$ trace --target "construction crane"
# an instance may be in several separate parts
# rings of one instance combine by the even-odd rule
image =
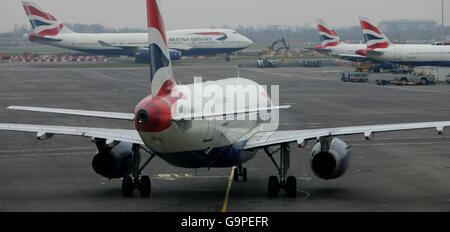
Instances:
[[[290,48],[288,44],[285,39],[286,38],[280,38],[282,39],[275,40],[269,48],[271,50],[276,52],[276,54],[280,54],[278,53],[283,49],[285,49],[287,52]],[[283,46],[276,49],[275,50],[275,46],[279,43],[283,43]]]
[[[289,51],[290,48],[285,38],[281,38],[276,40],[268,47],[264,49],[263,50],[259,55],[261,57],[272,56],[276,54],[280,54],[282,50],[283,51]],[[275,48],[279,43],[283,43],[281,47]]]

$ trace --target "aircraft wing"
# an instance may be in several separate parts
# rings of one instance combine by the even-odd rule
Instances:
[[[173,44],[175,45],[171,45],[170,48],[170,49],[180,51],[188,51],[192,49],[192,47],[183,45]]]
[[[96,41],[103,47],[109,47],[120,48],[126,50],[136,50],[140,48],[142,48],[142,46],[136,45],[114,45],[101,40],[98,40],[100,41]]]
[[[29,111],[40,112],[53,113],[62,114],[73,115],[84,116],[102,118],[114,119],[125,120],[133,121],[134,119],[134,114],[130,113],[105,112],[103,111],[90,111],[82,110],[64,109],[54,108],[38,107],[16,106],[10,106],[6,109],[19,110]]]
[[[99,139],[104,139],[107,141],[116,141],[125,142],[144,145],[144,144],[136,130],[112,129],[96,128],[78,127],[58,126],[38,125],[24,124],[4,123],[0,123],[0,130],[9,131],[33,132],[37,133],[37,138],[43,140],[51,137],[55,134],[64,135],[69,135],[87,137]]]
[[[368,139],[374,134],[372,133],[399,131],[419,129],[436,128],[439,134],[442,134],[444,128],[450,126],[450,121],[442,121],[438,122],[407,123],[397,124],[373,125],[363,126],[343,127],[306,130],[279,131],[269,132],[258,132],[249,140],[244,148],[245,150],[262,148],[280,144],[297,142],[298,146],[304,146],[307,140],[316,139],[326,136],[337,136],[357,134],[364,134],[365,138]]]

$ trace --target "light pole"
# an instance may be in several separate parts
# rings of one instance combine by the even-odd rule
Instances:
[[[444,20],[444,0],[441,0],[441,11],[442,9],[441,20],[442,20],[441,22],[442,38],[443,43],[446,39],[445,31]]]

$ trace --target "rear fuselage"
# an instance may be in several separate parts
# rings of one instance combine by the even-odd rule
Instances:
[[[335,57],[339,58],[353,61],[366,60],[367,58],[363,56],[357,55],[356,52],[357,51],[361,49],[365,49],[366,45],[364,44],[353,44],[341,43],[336,46],[332,47],[331,47],[326,48],[330,50],[330,51],[329,55]]]
[[[266,118],[262,120],[259,113],[244,114],[236,116],[231,116],[185,120],[171,120],[179,114],[207,112],[211,110],[215,112],[228,112],[229,108],[240,109],[256,108],[260,104],[272,105],[271,101],[265,90],[257,92],[258,101],[254,101],[255,97],[247,94],[261,87],[255,82],[241,78],[226,79],[173,87],[172,93],[182,97],[174,98],[174,94],[164,96],[148,97],[142,100],[136,107],[136,118],[139,118],[139,111],[145,108],[150,115],[148,125],[143,124],[136,121],[136,128],[145,144],[162,159],[174,165],[189,168],[212,167],[230,167],[244,163],[253,157],[257,151],[244,151],[243,149],[248,139],[258,132],[263,131],[275,131],[278,127],[278,123]],[[229,107],[231,102],[235,107]],[[157,126],[152,126],[152,122]]]

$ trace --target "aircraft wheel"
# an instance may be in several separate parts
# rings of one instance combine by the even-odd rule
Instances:
[[[428,82],[426,78],[422,78],[421,80],[421,84],[424,85],[428,84]]]
[[[291,176],[290,175],[287,179],[285,188],[287,195],[287,197],[291,198],[295,198],[297,194],[297,181],[295,177]]]
[[[143,176],[140,178],[140,182],[138,186],[139,192],[140,190],[141,197],[146,198],[150,197],[151,191],[151,181],[149,177],[147,176]]]
[[[234,180],[235,182],[239,182],[239,169],[238,168],[234,168],[234,175],[233,173]]]
[[[242,175],[243,181],[246,182],[247,182],[247,169],[245,168],[243,168]]]
[[[131,197],[134,189],[135,187],[132,178],[129,176],[127,176],[123,178],[122,183],[122,191],[123,197]]]
[[[276,176],[270,176],[268,183],[268,196],[271,198],[278,197],[278,194],[280,189],[280,185]]]

